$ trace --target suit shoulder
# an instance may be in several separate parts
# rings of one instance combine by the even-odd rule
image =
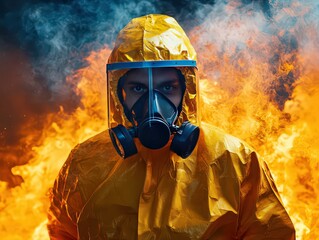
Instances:
[[[69,158],[72,158],[72,164],[85,164],[86,162],[90,165],[99,164],[104,164],[111,163],[118,160],[120,158],[115,149],[110,138],[107,130],[106,130],[96,135],[77,145],[71,152]]]
[[[215,160],[220,158],[221,156],[228,155],[233,155],[238,156],[241,162],[245,164],[249,158],[248,156],[255,151],[252,147],[242,140],[225,132],[221,129],[208,123],[201,123],[201,140],[202,144],[206,149],[207,153],[210,157],[211,160]]]
[[[82,196],[87,199],[95,188],[99,185],[108,174],[114,166],[121,158],[117,153],[114,147],[107,131],[104,131],[77,145],[71,152],[64,166],[65,171],[62,170],[60,173],[60,177],[65,174],[64,178],[67,178],[68,185],[72,186],[71,185],[80,187]]]

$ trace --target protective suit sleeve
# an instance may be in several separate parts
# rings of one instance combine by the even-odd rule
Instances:
[[[49,222],[47,226],[50,239],[57,240],[70,240],[77,239],[77,227],[76,223],[79,212],[82,207],[82,199],[80,193],[78,189],[78,179],[71,169],[72,165],[73,156],[75,149],[70,154],[67,160],[60,171],[58,177],[55,181],[54,185],[52,189],[50,198],[51,202],[48,214],[48,218]]]
[[[267,165],[264,161],[258,160],[256,153],[252,152],[250,155],[250,160],[246,169],[246,176],[241,185],[240,194],[240,203],[239,222],[237,236],[240,239],[248,240],[263,239],[278,239],[291,240],[295,239],[295,231],[292,223],[284,207]]]

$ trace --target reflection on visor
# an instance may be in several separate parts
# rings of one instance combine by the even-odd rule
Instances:
[[[149,111],[149,118],[154,118],[154,110],[153,105],[154,99],[153,94],[154,96],[153,91],[153,77],[152,70],[153,72],[152,68],[148,68],[148,74],[149,90],[149,101],[148,105]]]
[[[169,67],[196,67],[196,61],[192,60],[166,60],[164,61],[151,61],[131,62],[121,62],[117,63],[107,64],[107,71],[117,70],[124,69],[146,68],[157,68],[162,67],[160,68]]]

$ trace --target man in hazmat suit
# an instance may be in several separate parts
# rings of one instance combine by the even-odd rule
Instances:
[[[196,76],[196,54],[189,40],[183,30],[173,18],[163,15],[146,15],[132,20],[119,34],[114,48],[109,58],[107,66],[109,130],[101,133],[74,148],[62,168],[54,185],[52,193],[48,228],[51,239],[171,239],[176,240],[199,239],[257,239],[295,239],[294,228],[281,200],[267,166],[247,144],[200,120],[198,101],[198,80]]]

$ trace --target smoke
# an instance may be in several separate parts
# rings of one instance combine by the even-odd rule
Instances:
[[[42,130],[51,122],[46,116],[59,112],[61,107],[66,114],[71,114],[80,106],[81,97],[76,89],[76,81],[69,82],[66,77],[86,66],[85,58],[90,52],[112,44],[118,31],[133,17],[158,11],[152,1],[85,1],[22,1],[15,3],[2,1],[0,25],[1,34],[0,39],[0,47],[1,51],[0,60],[1,84],[0,94],[1,98],[0,107],[0,180],[8,182],[9,188],[18,185],[22,182],[22,178],[11,173],[11,167],[26,164],[32,157],[32,147],[42,143]]]
[[[315,1],[300,2],[296,1],[269,1],[267,7],[254,2],[246,3],[238,1],[217,1],[208,13],[199,11],[196,15],[207,15],[202,23],[191,30],[189,34],[196,48],[198,55],[201,78],[205,78],[216,83],[220,87],[209,101],[210,106],[206,112],[207,120],[212,121],[217,125],[259,146],[265,145],[270,139],[263,138],[271,133],[283,131],[283,126],[287,125],[291,120],[298,117],[298,113],[289,111],[286,106],[295,100],[295,89],[307,81],[299,79],[309,72],[318,69],[318,57],[314,53],[319,51],[318,42],[319,4]],[[247,99],[255,98],[256,105],[252,106]],[[268,116],[260,113],[263,108],[269,111]],[[250,118],[254,118],[254,124],[248,124]],[[310,103],[302,102],[303,107]],[[307,85],[316,86],[313,82]],[[276,115],[269,113],[276,111]],[[278,119],[271,118],[278,115]],[[313,92],[318,91],[312,88]]]
[[[3,63],[1,71],[4,75],[1,80],[3,86],[8,82],[15,82],[16,88],[23,88],[23,94],[14,94],[14,89],[1,88],[8,94],[1,95],[3,104],[18,98],[28,104],[28,109],[23,108],[1,107],[0,129],[6,144],[15,144],[19,139],[19,129],[24,121],[18,119],[12,112],[19,112],[23,109],[31,115],[37,114],[41,116],[51,112],[58,112],[61,105],[69,114],[80,105],[80,97],[75,90],[76,82],[68,82],[66,77],[86,65],[85,58],[91,51],[97,50],[106,45],[111,47],[119,30],[134,17],[150,13],[160,12],[187,17],[191,14],[184,15],[184,10],[178,13],[180,3],[170,3],[170,1],[162,1],[158,3],[154,1],[92,1],[84,0],[80,1],[65,1],[45,2],[38,1],[26,2],[20,1],[21,5],[3,2],[1,24],[1,59]],[[6,76],[15,71],[25,71],[18,78]],[[185,1],[183,9],[192,10],[186,5],[195,6],[191,1]],[[23,56],[21,62],[19,56],[15,62],[16,55]],[[8,128],[9,115],[12,120]]]
[[[239,2],[228,2],[218,1],[206,17],[205,21],[196,29],[192,32],[192,36],[196,39],[196,45],[199,51],[199,60],[204,64],[202,69],[208,78],[216,80],[222,84],[224,88],[230,90],[233,94],[242,90],[244,82],[238,83],[235,78],[231,85],[224,80],[232,76],[220,75],[216,69],[220,70],[231,65],[237,70],[242,73],[242,77],[251,76],[256,73],[250,71],[257,69],[260,70],[257,81],[253,84],[257,87],[262,87],[268,94],[271,100],[276,103],[281,111],[284,107],[285,101],[290,99],[293,89],[294,82],[299,76],[299,69],[293,69],[286,74],[281,74],[280,69],[285,70],[283,64],[298,64],[296,57],[300,47],[297,34],[292,31],[296,27],[291,24],[298,19],[291,19],[289,13],[278,12],[278,8],[274,8],[273,4],[268,5],[268,14],[266,14],[261,6],[253,3],[247,4],[243,4]],[[212,56],[216,56],[213,63],[211,62]],[[210,52],[206,50],[208,46],[212,48]],[[230,74],[230,71],[222,71],[226,74]],[[270,76],[263,73],[272,73]],[[289,6],[289,10],[293,6]],[[194,36],[201,36],[197,38]]]
[[[58,112],[62,109],[67,114],[72,114],[81,104],[81,95],[76,89],[76,78],[69,82],[66,78],[87,65],[85,58],[91,51],[98,50],[107,45],[111,49],[118,31],[133,18],[142,15],[152,13],[162,13],[175,16],[187,30],[202,21],[204,16],[199,16],[196,21],[189,22],[194,12],[208,4],[204,1],[131,1],[127,0],[123,1],[91,1],[87,0],[77,1],[35,1],[24,1],[1,1],[0,6],[1,15],[0,20],[0,70],[1,74],[0,129],[0,180],[8,182],[9,188],[18,185],[22,182],[22,178],[11,173],[11,168],[18,165],[25,165],[32,157],[32,148],[42,143],[43,134],[42,129],[51,124],[49,116]]]

